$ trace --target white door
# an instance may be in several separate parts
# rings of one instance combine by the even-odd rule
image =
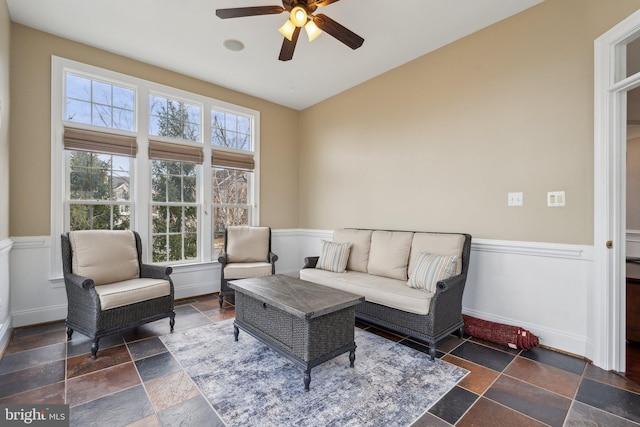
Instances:
[[[638,11],[600,37],[595,42],[595,55],[594,168],[594,287],[589,290],[590,334],[591,347],[588,353],[595,364],[603,369],[625,371],[625,295],[626,275],[625,271],[626,237],[626,154],[627,92],[640,86],[640,71],[627,60],[627,46],[640,37],[640,11]]]

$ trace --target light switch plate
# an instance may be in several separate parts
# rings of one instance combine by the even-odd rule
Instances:
[[[550,207],[563,207],[566,205],[566,201],[565,192],[563,191],[556,191],[552,192],[548,192],[547,195],[547,206]]]
[[[523,193],[521,192],[512,192],[508,193],[508,206],[523,206]]]

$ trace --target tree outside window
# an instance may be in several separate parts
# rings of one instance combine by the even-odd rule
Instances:
[[[152,228],[152,262],[173,262],[198,259],[198,212],[197,177],[199,165],[187,162],[164,160],[152,160],[152,210],[151,214]],[[194,141],[199,140],[200,130],[199,107],[192,105],[156,96],[151,96],[152,110],[151,119],[153,132],[159,136]]]

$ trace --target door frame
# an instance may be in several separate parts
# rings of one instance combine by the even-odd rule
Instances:
[[[626,275],[625,271],[626,253],[626,92],[640,86],[640,73],[616,81],[616,77],[626,66],[626,44],[640,35],[640,9],[594,41],[594,88],[595,92],[594,101],[594,277],[588,297],[588,321],[589,339],[587,345],[587,356],[591,358],[595,365],[607,370],[625,371],[626,299],[625,291]],[[611,248],[606,247],[608,241],[614,242]]]

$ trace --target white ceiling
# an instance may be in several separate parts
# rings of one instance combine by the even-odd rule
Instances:
[[[215,15],[215,9],[232,7],[282,5],[279,0],[7,0],[12,21],[66,38],[155,65],[296,109],[303,109],[465,36],[537,4],[543,0],[342,0],[318,10],[364,38],[365,42],[361,48],[352,50],[326,33],[312,42],[307,40],[303,30],[292,61],[284,62],[277,60],[283,39],[277,29],[288,19],[286,14],[238,18],[222,20]],[[247,46],[240,52],[232,52],[223,47],[224,39],[238,39]]]

